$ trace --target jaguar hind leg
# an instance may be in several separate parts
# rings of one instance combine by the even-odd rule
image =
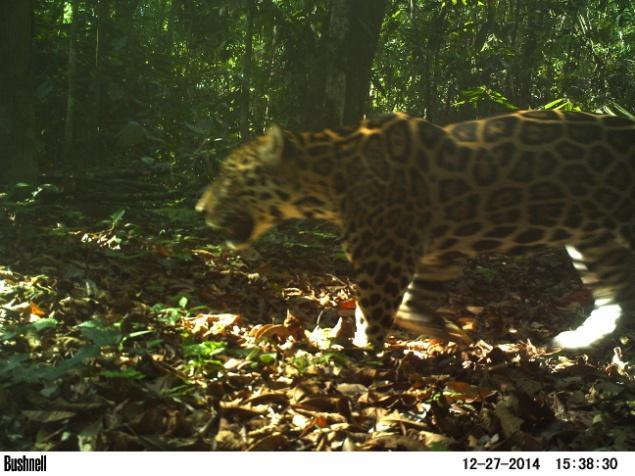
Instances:
[[[587,347],[615,330],[619,319],[632,313],[635,309],[635,254],[629,247],[622,244],[612,236],[606,234],[585,240],[577,246],[566,246],[567,251],[584,284],[591,289],[595,302],[595,307],[583,324],[574,330],[560,333],[553,341],[557,346],[567,348],[576,348]]]
[[[438,308],[446,302],[448,283],[461,275],[465,263],[439,259],[441,258],[430,256],[423,259],[420,266],[408,287],[397,312],[395,324],[402,328],[416,332],[423,336],[439,338],[468,344],[472,340],[458,327],[439,312]]]

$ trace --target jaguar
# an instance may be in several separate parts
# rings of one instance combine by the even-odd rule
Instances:
[[[635,121],[620,117],[574,112],[532,110],[441,126],[399,112],[364,120],[354,127],[297,133],[271,126],[266,133],[236,148],[224,162],[217,178],[203,193],[195,208],[205,214],[207,223],[224,231],[233,247],[243,248],[281,220],[301,218],[323,219],[336,223],[342,230],[342,245],[352,264],[357,299],[355,344],[381,349],[393,324],[427,335],[466,343],[471,339],[438,309],[445,299],[449,282],[460,276],[466,260],[482,253],[529,253],[546,246],[565,247],[582,280],[593,293],[594,308],[580,328],[559,333],[554,342],[561,347],[583,347],[614,331],[618,318],[635,310]]]

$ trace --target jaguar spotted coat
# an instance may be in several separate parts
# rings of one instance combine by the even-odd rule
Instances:
[[[444,297],[445,284],[458,276],[466,259],[482,252],[524,253],[545,245],[565,245],[584,282],[591,286],[596,304],[590,319],[604,324],[604,330],[592,331],[580,345],[570,333],[561,333],[558,342],[564,346],[584,345],[613,330],[618,315],[632,311],[635,294],[635,122],[626,119],[575,112],[528,111],[439,127],[425,120],[398,113],[362,122],[354,128],[298,133],[284,131],[275,126],[262,136],[236,149],[225,162],[219,177],[204,193],[195,208],[205,213],[209,224],[224,229],[233,245],[244,246],[283,219],[309,217],[333,221],[342,227],[344,247],[352,263],[358,292],[356,343],[363,344],[367,335],[374,346],[380,348],[393,323],[425,334],[465,340],[467,336],[437,313],[437,305]],[[575,336],[586,333],[584,325]]]

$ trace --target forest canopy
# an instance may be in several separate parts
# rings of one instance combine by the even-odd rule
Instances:
[[[633,110],[635,99],[635,6],[630,0],[290,0],[109,0],[87,1],[27,0],[3,17],[7,23],[4,53],[7,65],[21,56],[29,58],[21,76],[13,78],[22,94],[21,110],[34,112],[16,118],[32,132],[22,131],[31,147],[25,155],[36,158],[43,171],[72,170],[76,173],[93,166],[148,157],[187,169],[194,168],[202,140],[206,151],[219,158],[236,142],[262,132],[272,121],[294,130],[356,123],[362,116],[399,110],[442,124],[508,110],[546,107],[595,111]],[[32,51],[25,46],[10,51],[12,42],[32,30]],[[22,173],[33,176],[34,166]],[[11,87],[9,74],[3,81]]]

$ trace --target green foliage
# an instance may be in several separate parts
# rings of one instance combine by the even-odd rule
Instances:
[[[570,100],[566,98],[561,98],[550,102],[539,109],[552,110],[577,111],[582,111],[583,109],[581,105],[577,104]]]
[[[635,54],[635,3],[625,2],[544,0],[528,2],[505,0],[494,2],[442,0],[437,1],[393,2],[385,20],[373,69],[373,109],[380,111],[402,109],[443,123],[501,112],[510,108],[535,109],[554,98],[559,98],[559,107],[595,111],[616,100],[631,110],[635,101],[635,64],[630,60]]]
[[[612,115],[620,115],[628,118],[635,121],[635,113],[629,111],[625,108],[618,104],[614,102],[608,104],[603,106],[600,110],[601,112]]]
[[[187,359],[186,363],[186,367],[190,372],[195,373],[203,372],[209,376],[215,375],[223,369],[223,361],[213,357],[221,355],[226,352],[226,346],[225,342],[205,341],[200,343],[188,344],[184,345],[184,355]]]
[[[346,355],[340,352],[325,352],[315,355],[306,354],[297,356],[290,360],[290,364],[301,374],[307,373],[312,367],[332,366],[337,367],[344,367],[349,364],[349,360]]]
[[[205,341],[204,342],[186,345],[184,347],[184,353],[186,357],[209,358],[222,353],[225,352],[226,346],[225,342]]]
[[[172,327],[176,326],[179,321],[187,312],[182,308],[168,307],[161,303],[158,303],[152,306],[152,311],[157,313],[158,318],[161,323]]]
[[[115,228],[121,221],[126,211],[125,209],[119,209],[110,216],[110,220],[109,221],[111,225],[111,230]]]
[[[97,345],[87,345],[77,350],[73,356],[59,361],[54,365],[46,365],[29,361],[27,354],[12,354],[0,363],[0,378],[8,379],[14,383],[27,382],[38,382],[51,381],[62,377],[71,372],[81,370],[88,360],[99,355],[101,348]]]
[[[484,102],[491,102],[500,105],[509,110],[518,110],[519,108],[503,95],[499,92],[491,89],[486,86],[480,86],[478,87],[460,91],[460,100],[454,103],[453,106],[456,107],[463,105],[470,104],[476,109],[478,109],[478,105]]]
[[[117,352],[122,352],[125,344],[129,341],[153,332],[149,330],[140,330],[123,333],[118,325],[108,325],[98,320],[89,320],[76,326],[82,338],[82,345],[77,348],[70,357],[59,359],[52,365],[46,365],[31,359],[28,353],[12,353],[0,362],[0,378],[4,378],[14,383],[32,383],[52,381],[64,377],[73,372],[83,372],[92,360],[101,355],[106,349]],[[41,334],[58,326],[58,321],[52,317],[38,319],[30,323],[19,322],[11,324],[5,323],[0,326],[0,343],[10,348],[26,340],[32,348],[40,346],[40,338]],[[124,369],[102,371],[101,374],[110,378],[119,378],[138,379],[144,377],[141,373],[133,369]]]
[[[329,57],[330,2],[299,0],[263,0],[255,2],[250,77],[245,76],[246,28],[248,11],[245,2],[222,0],[211,2],[179,2],[172,0],[143,0],[136,2],[79,2],[78,18],[72,18],[69,2],[35,2],[35,108],[39,126],[38,146],[45,157],[61,157],[67,89],[68,46],[71,22],[78,22],[77,55],[77,153],[87,164],[105,167],[128,166],[133,161],[151,169],[161,164],[180,169],[201,184],[216,174],[221,159],[238,142],[241,116],[246,115],[250,132],[259,134],[271,121],[300,130],[312,126],[324,100],[317,86],[335,59]],[[629,114],[635,104],[635,6],[634,2],[595,0],[542,0],[529,2],[470,0],[416,0],[408,2],[389,0],[370,73],[371,97],[368,113],[402,110],[442,123],[483,116],[512,109],[548,109],[585,110]],[[242,89],[249,82],[248,111],[242,111]],[[31,189],[14,192],[34,199],[45,191]],[[48,159],[43,169],[56,170],[60,164]],[[113,226],[123,217],[113,217]]]
[[[86,321],[78,326],[80,329],[82,335],[99,347],[110,346],[115,347],[122,341],[122,335],[120,331],[114,327],[106,325],[98,321]]]
[[[113,371],[105,370],[99,373],[103,376],[109,378],[129,379],[136,380],[142,379],[146,376],[137,370],[132,368],[128,368],[126,369]]]

